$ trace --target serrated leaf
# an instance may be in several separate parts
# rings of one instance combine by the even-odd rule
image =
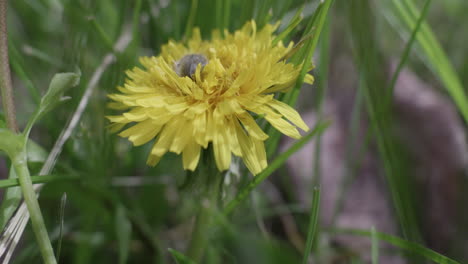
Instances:
[[[167,250],[170,252],[177,264],[196,264],[196,262],[192,260],[187,256],[186,256],[182,253],[174,249],[170,248]]]

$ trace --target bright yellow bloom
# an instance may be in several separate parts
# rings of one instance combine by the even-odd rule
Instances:
[[[269,137],[261,129],[252,116],[261,116],[282,133],[293,138],[301,138],[296,126],[307,132],[307,126],[296,111],[288,105],[275,99],[273,93],[285,90],[293,86],[300,72],[300,67],[286,62],[283,57],[294,48],[292,42],[286,47],[280,42],[273,46],[274,32],[277,26],[267,25],[257,33],[254,21],[248,23],[240,30],[233,33],[225,32],[222,38],[218,31],[213,32],[211,41],[202,41],[198,28],[194,30],[192,38],[185,44],[172,41],[162,47],[161,55],[156,57],[143,57],[139,59],[144,68],[135,68],[126,72],[128,78],[123,87],[117,87],[121,93],[108,95],[114,102],[110,103],[111,109],[128,110],[120,115],[107,117],[112,123],[112,130],[121,130],[126,124],[134,124],[118,135],[128,138],[136,147],[156,139],[148,159],[147,163],[154,166],[166,152],[183,153],[183,168],[194,171],[199,161],[201,148],[207,148],[211,142],[217,167],[221,171],[229,169],[232,154],[242,158],[248,169],[255,175],[262,171],[267,165],[264,141]],[[314,79],[308,74],[305,81],[311,83]]]

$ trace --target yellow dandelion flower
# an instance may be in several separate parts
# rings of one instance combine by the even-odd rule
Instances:
[[[110,108],[127,111],[119,115],[106,117],[112,122],[111,129],[117,131],[129,124],[134,125],[122,131],[119,135],[128,138],[136,147],[156,139],[146,162],[153,167],[167,151],[182,154],[183,168],[194,171],[199,162],[201,147],[206,149],[211,142],[217,168],[221,171],[227,170],[231,163],[232,154],[242,158],[247,168],[255,175],[262,171],[267,165],[264,141],[269,137],[259,126],[253,116],[262,116],[274,127],[285,135],[295,138],[301,138],[297,128],[307,131],[307,126],[296,111],[288,105],[275,99],[273,93],[286,90],[294,84],[301,68],[285,61],[284,56],[294,48],[292,42],[286,47],[280,41],[277,45],[272,44],[277,25],[267,25],[257,33],[255,21],[248,23],[240,30],[233,33],[225,32],[222,38],[218,31],[213,32],[211,41],[202,40],[198,29],[194,29],[193,36],[185,44],[172,41],[162,47],[162,53],[156,57],[141,57],[140,62],[145,69],[136,67],[126,72],[127,78],[124,85],[118,88],[120,93],[108,95],[114,102],[110,103]],[[310,83],[314,80],[311,75],[306,75],[306,81]]]

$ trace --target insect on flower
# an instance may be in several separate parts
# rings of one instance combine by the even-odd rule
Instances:
[[[195,170],[199,162],[201,149],[207,149],[210,144],[219,171],[228,170],[233,155],[241,157],[247,168],[255,175],[261,172],[267,165],[264,142],[268,137],[254,119],[261,116],[283,134],[295,138],[301,138],[297,128],[307,131],[308,127],[297,112],[288,105],[274,98],[274,93],[286,91],[294,85],[302,67],[286,61],[285,56],[293,52],[294,46],[292,42],[285,46],[281,41],[275,42],[274,32],[278,25],[267,25],[257,32],[255,21],[250,21],[240,30],[230,33],[225,30],[223,38],[217,30],[213,32],[211,40],[202,40],[199,29],[195,29],[190,39],[183,43],[172,41],[163,46],[160,56],[139,58],[143,68],[136,67],[126,72],[127,78],[123,86],[118,87],[120,92],[108,95],[112,100],[110,107],[123,112],[121,114],[107,117],[111,122],[111,130],[116,131],[124,129],[119,135],[127,138],[136,146],[154,141],[147,163],[155,166],[166,152],[182,154],[183,168],[189,170]],[[310,75],[305,75],[305,82],[312,83],[314,78]]]
[[[183,57],[178,61],[175,62],[174,67],[177,74],[182,77],[187,76],[191,78],[195,73],[197,67],[199,64],[203,68],[208,62],[207,58],[204,55],[200,54],[188,54]]]

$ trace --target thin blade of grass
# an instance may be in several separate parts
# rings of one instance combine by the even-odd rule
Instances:
[[[393,75],[389,85],[387,98],[391,98],[391,96],[393,93],[396,82],[400,73],[407,61],[409,57],[410,52],[418,34],[420,31],[421,26],[423,23],[427,15],[431,2],[431,0],[426,0],[420,15],[414,28],[412,31],[411,36],[406,45],[397,67]]]
[[[39,104],[41,98],[40,93],[38,89],[31,80],[27,73],[24,60],[21,55],[17,49],[17,46],[14,41],[9,38],[9,45],[10,63],[14,72],[19,79],[23,81],[24,85],[28,88],[28,91],[34,101],[36,105]]]
[[[259,27],[260,28],[264,26],[268,21],[270,11],[269,11],[272,5],[272,1],[270,0],[257,0],[256,2],[255,0],[256,6],[256,11],[255,18],[256,22]]]
[[[289,149],[282,153],[262,172],[258,175],[253,178],[246,186],[239,191],[235,198],[226,205],[223,211],[225,215],[229,215],[232,211],[242,203],[255,188],[273,173],[277,169],[284,164],[289,157],[296,152],[301,148],[315,136],[319,134],[323,133],[330,123],[327,122],[323,122],[317,124],[313,130],[308,134],[293,144]]]
[[[244,0],[242,3],[242,9],[240,15],[240,21],[237,23],[236,24],[237,27],[239,27],[245,23],[245,21],[247,21],[253,18],[254,12],[254,7],[255,1],[251,0]]]
[[[429,260],[439,264],[461,264],[455,260],[454,260],[432,250],[423,246],[418,243],[413,242],[388,234],[376,231],[374,235],[378,239],[386,242],[409,252],[423,257]],[[343,234],[347,234],[359,236],[372,237],[372,231],[356,229],[333,229],[330,233]]]
[[[114,47],[113,48],[113,43],[111,40],[111,39],[102,27],[97,21],[95,18],[91,18],[90,21],[92,27],[96,32],[101,39],[108,50],[110,52],[112,52]]]
[[[437,75],[447,90],[466,122],[468,122],[468,98],[461,82],[453,66],[441,46],[430,27],[426,22],[423,22],[421,26],[421,32],[416,38],[423,54],[427,60],[429,68]],[[392,8],[383,8],[384,11],[391,10],[395,16],[400,20],[400,23],[406,27],[405,31],[411,31],[417,23],[418,17],[420,17],[420,13],[412,0],[395,0],[391,1]],[[401,30],[402,27],[398,27],[397,30]]]
[[[230,28],[229,25],[231,9],[231,0],[224,0],[223,15],[223,30],[226,29],[230,30],[228,29]]]
[[[198,5],[198,0],[192,0],[192,5],[191,3],[190,11],[186,26],[184,38],[188,39],[192,36],[191,35],[194,25],[195,18],[197,13]]]
[[[223,32],[223,21],[222,16],[223,4],[223,0],[216,0],[215,6],[216,14],[215,12],[216,24],[216,28]]]
[[[393,202],[404,237],[414,241],[421,241],[421,237],[419,231],[419,226],[416,219],[414,205],[414,194],[411,190],[411,180],[408,176],[408,171],[402,158],[402,150],[398,148],[398,142],[392,134],[392,123],[385,104],[389,100],[381,95],[386,92],[382,89],[381,83],[385,81],[385,77],[380,69],[383,62],[374,32],[375,18],[370,5],[370,1],[358,1],[354,2],[350,2],[349,14],[353,43],[356,54],[355,59],[357,63],[360,74],[360,88],[363,92],[366,106],[370,119],[372,132],[375,136],[378,149]]]
[[[60,205],[59,216],[59,235],[57,243],[56,256],[57,261],[59,262],[60,258],[62,244],[63,234],[64,224],[64,220],[65,208],[67,200],[67,195],[65,192],[62,196]]]
[[[135,2],[135,6],[133,12],[132,23],[132,27],[133,41],[135,41],[138,39],[140,32],[139,28],[140,22],[140,16],[141,12],[142,0],[136,0]]]
[[[310,216],[309,226],[308,229],[306,245],[303,258],[302,264],[307,264],[310,253],[312,250],[313,243],[315,239],[317,232],[317,227],[319,215],[320,203],[320,188],[316,186],[313,190],[311,211]]]
[[[31,176],[31,181],[32,179],[33,184],[44,183],[54,182],[58,180],[71,180],[78,179],[78,177],[61,175],[41,175],[37,176]],[[16,178],[12,178],[10,179],[0,180],[0,188],[7,188],[19,186],[19,180]]]
[[[378,264],[379,260],[379,239],[377,235],[376,231],[374,227],[372,227],[371,230],[371,256],[372,264]]]
[[[302,20],[302,10],[304,9],[304,5],[299,8],[290,22],[284,30],[273,40],[272,45],[272,46],[276,46],[278,42],[282,40],[292,32]]]
[[[117,237],[119,257],[119,264],[123,264],[127,263],[130,249],[130,243],[132,232],[132,226],[130,221],[127,215],[126,211],[122,205],[118,205],[116,209],[115,222],[115,232]]]

